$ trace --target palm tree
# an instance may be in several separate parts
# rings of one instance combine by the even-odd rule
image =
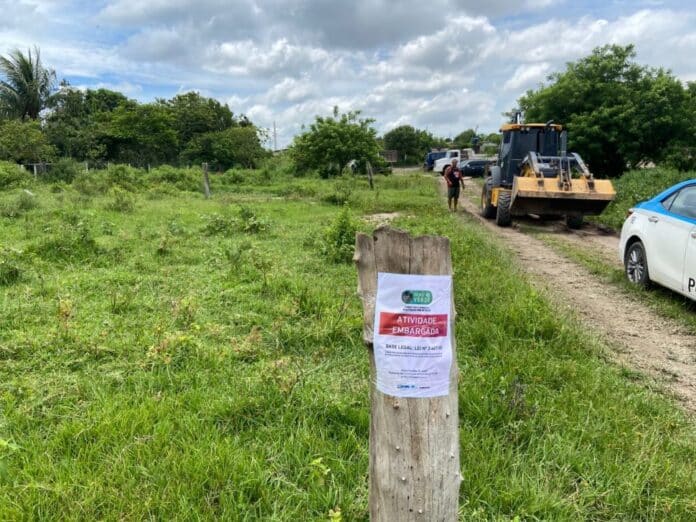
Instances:
[[[39,49],[35,46],[33,55],[30,48],[25,56],[19,49],[12,50],[8,57],[0,56],[0,116],[25,119],[37,119],[40,112],[44,107],[54,87],[57,75],[53,69],[44,68],[41,63]]]

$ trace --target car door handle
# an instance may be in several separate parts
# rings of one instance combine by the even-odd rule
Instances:
[[[692,238],[696,239],[696,232],[692,232],[691,235]]]
[[[652,216],[650,217],[649,218],[649,222],[653,223],[657,223],[659,221],[657,217]]]

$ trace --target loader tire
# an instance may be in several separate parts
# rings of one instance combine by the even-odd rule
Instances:
[[[497,208],[496,217],[496,224],[501,227],[506,227],[511,225],[512,219],[510,207],[511,205],[511,192],[501,192],[498,196]]]
[[[481,203],[480,213],[483,218],[490,219],[496,217],[496,208],[491,204],[492,197],[489,185],[488,183],[485,183],[482,188]]]
[[[566,226],[570,229],[579,229],[582,227],[584,219],[582,214],[578,215],[568,214],[566,217]]]

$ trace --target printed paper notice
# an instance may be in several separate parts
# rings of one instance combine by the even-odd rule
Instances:
[[[376,367],[376,385],[379,391],[393,396],[422,398],[448,395],[449,391],[452,353],[451,344],[450,315],[452,284],[452,276],[414,275],[379,273],[375,308],[374,331],[374,352]]]

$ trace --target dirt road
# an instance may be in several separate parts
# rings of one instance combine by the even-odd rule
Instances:
[[[614,286],[605,283],[585,269],[557,252],[540,240],[524,232],[525,227],[534,227],[533,222],[523,222],[521,227],[499,228],[492,222],[479,217],[478,206],[471,200],[479,197],[479,186],[470,181],[459,203],[467,213],[474,216],[518,255],[521,267],[529,273],[534,283],[545,290],[556,304],[573,312],[587,327],[589,331],[603,338],[613,348],[616,361],[652,377],[675,395],[689,412],[696,413],[696,336],[680,324],[658,315],[644,304],[637,302]],[[589,227],[579,231],[569,231],[559,223],[544,226],[545,232],[556,232],[562,239],[591,250],[613,263],[620,265],[617,255],[618,238]]]

